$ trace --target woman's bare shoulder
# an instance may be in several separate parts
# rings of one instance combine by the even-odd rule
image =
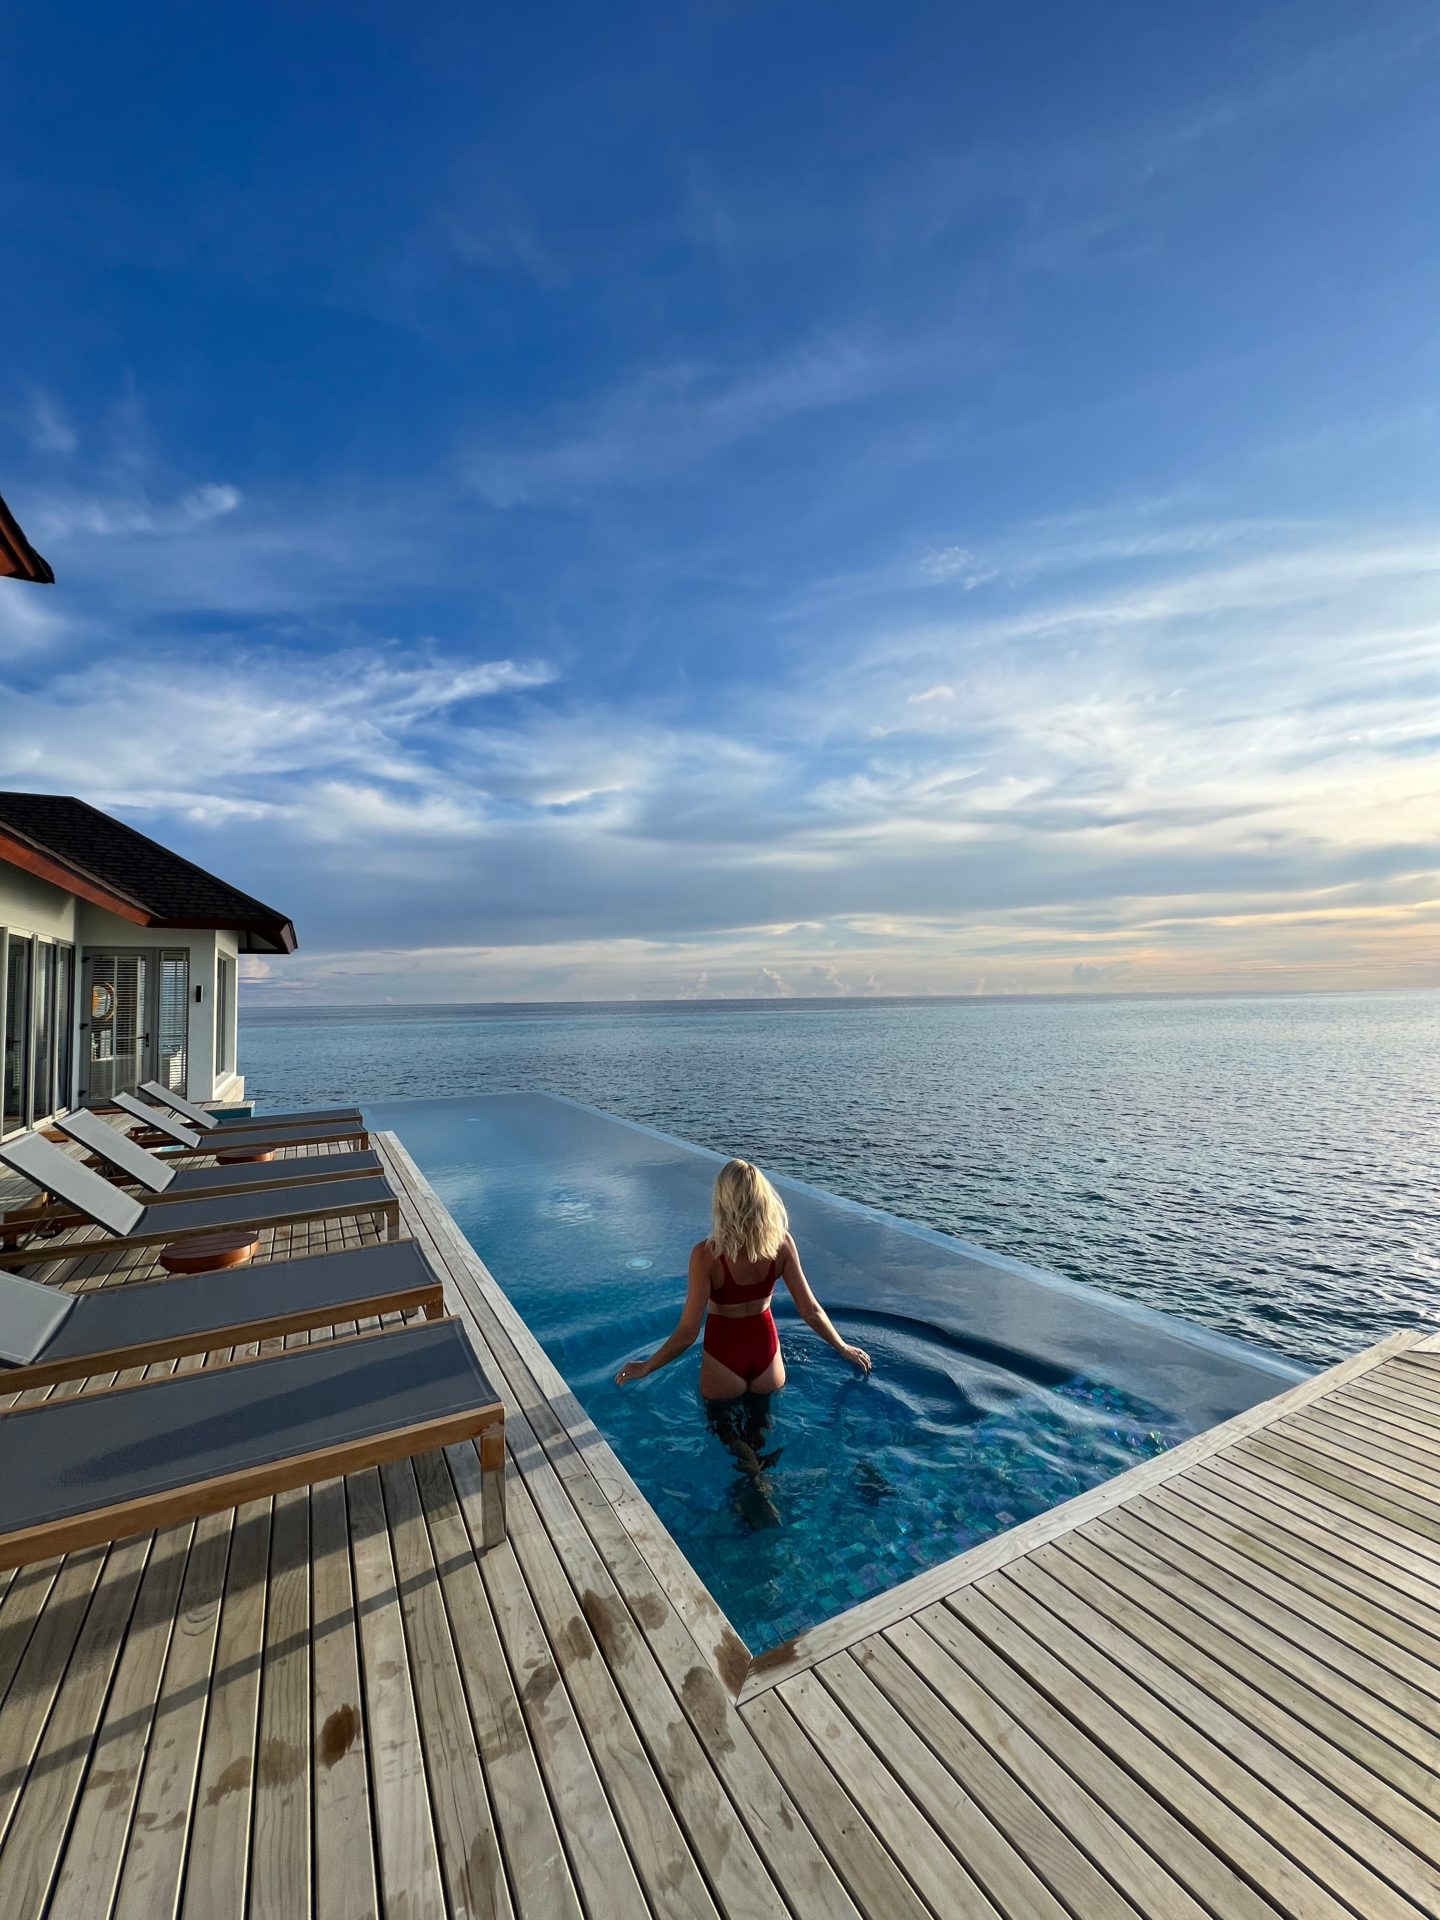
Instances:
[[[697,1241],[692,1248],[690,1256],[690,1268],[703,1267],[707,1272],[715,1257],[714,1250],[708,1238]]]

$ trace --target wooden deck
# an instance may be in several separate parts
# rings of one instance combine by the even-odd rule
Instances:
[[[1440,1340],[1404,1335],[754,1662],[402,1150],[382,1143],[409,1229],[423,1239],[507,1407],[509,1540],[480,1553],[480,1463],[469,1444],[0,1578],[0,1916],[211,1920],[513,1915],[529,1920],[691,1915],[1041,1920],[1433,1917],[1440,1893]],[[102,1252],[68,1268],[67,1285],[119,1284],[148,1268],[141,1249],[116,1273]],[[360,1236],[331,1225],[267,1250],[272,1258]]]

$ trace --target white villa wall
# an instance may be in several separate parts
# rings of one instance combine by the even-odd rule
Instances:
[[[0,863],[0,926],[28,934],[36,934],[63,941],[75,941],[78,900],[68,892],[7,863]]]

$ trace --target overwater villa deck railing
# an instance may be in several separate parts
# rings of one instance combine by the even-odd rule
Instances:
[[[480,1455],[467,1442],[0,1576],[0,1914],[22,1916],[518,1916],[523,1920],[663,1915],[1090,1920],[1419,1920],[1440,1910],[1440,1340],[1404,1334],[758,1658],[753,1658],[397,1142],[378,1136],[407,1230],[417,1236],[506,1411],[509,1537],[484,1552]],[[121,1287],[149,1271],[144,1251],[62,1243],[49,1277],[72,1288]],[[375,1237],[354,1218],[279,1230],[261,1251],[268,1261]],[[331,1337],[315,1328],[286,1338],[286,1348]]]

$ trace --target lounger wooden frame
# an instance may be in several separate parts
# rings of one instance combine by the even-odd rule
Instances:
[[[400,1208],[396,1196],[359,1203],[350,1199],[337,1204],[324,1198],[327,1188],[342,1184],[338,1181],[320,1181],[313,1185],[314,1202],[281,1214],[264,1208],[257,1193],[256,1217],[226,1222],[223,1231],[251,1228],[258,1232],[349,1217],[369,1216],[383,1221],[386,1240],[399,1238]],[[32,1246],[0,1249],[0,1267],[10,1267],[72,1256],[84,1249],[111,1251],[160,1244],[218,1230],[208,1225],[182,1230],[168,1229],[158,1222],[140,1233],[121,1236],[98,1229],[93,1241],[55,1243],[52,1239]],[[165,1211],[164,1197],[156,1197],[152,1208],[157,1214]],[[171,1204],[182,1205],[199,1196],[188,1196]],[[30,1218],[23,1223],[25,1232],[33,1229]],[[75,1216],[78,1224],[87,1224],[85,1216]]]
[[[18,1392],[133,1368],[197,1353],[214,1352],[336,1324],[337,1316],[349,1320],[420,1311],[430,1320],[444,1318],[443,1285],[439,1280],[415,1286],[377,1290],[346,1300],[340,1316],[332,1303],[259,1318],[243,1315],[243,1272],[236,1273],[235,1320],[196,1331],[111,1348],[91,1350],[25,1366],[0,1367],[0,1393]],[[175,1285],[169,1276],[124,1283],[127,1294],[146,1287]]]
[[[469,1440],[479,1442],[483,1487],[483,1540],[488,1548],[504,1539],[504,1407],[498,1401],[382,1433],[287,1457],[277,1461],[15,1531],[0,1538],[0,1571],[156,1530],[261,1498]],[[138,1382],[102,1390],[86,1399],[99,1399],[142,1389],[154,1383]],[[384,1330],[352,1336],[340,1345],[387,1338]],[[231,1364],[236,1369],[259,1364],[274,1356],[258,1355]]]
[[[178,1193],[145,1189],[137,1180],[114,1170],[113,1165],[96,1154],[86,1154],[80,1163],[105,1177],[122,1192],[152,1206],[231,1196],[249,1190],[244,1185],[197,1186]],[[304,1158],[265,1165],[284,1167],[286,1179],[254,1185],[257,1196],[277,1187],[308,1187],[344,1179],[368,1178],[383,1174],[378,1158],[373,1167],[312,1170],[316,1162]],[[91,1224],[89,1217],[62,1203],[24,1215],[24,1219],[0,1221],[0,1241],[40,1227],[59,1231]]]
[[[287,1148],[321,1146],[360,1151],[369,1150],[372,1144],[368,1127],[337,1125],[312,1135],[307,1133],[299,1137],[285,1134],[228,1138],[221,1142],[209,1135],[196,1146],[187,1146],[160,1135],[165,1157],[183,1160],[200,1157],[214,1157],[221,1153],[249,1149],[271,1149],[277,1151]]]

